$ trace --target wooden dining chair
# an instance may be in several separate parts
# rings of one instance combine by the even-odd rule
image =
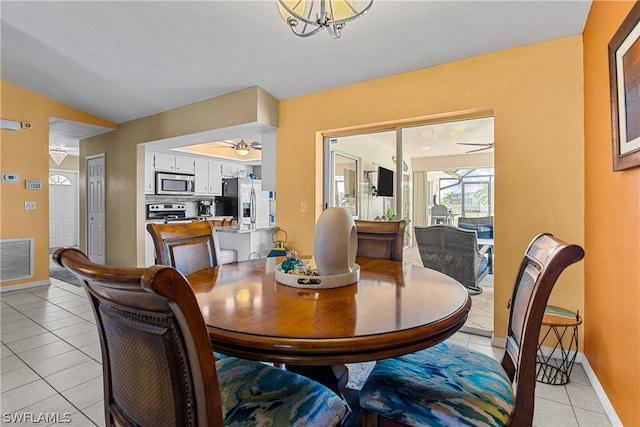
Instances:
[[[208,221],[196,221],[192,222],[159,224],[155,223],[147,223],[147,229],[153,239],[156,257],[156,264],[168,265],[173,267],[186,276],[196,271],[221,264],[221,253],[215,232]]]
[[[405,220],[395,221],[377,221],[355,220],[358,240],[358,247],[356,256],[386,259],[398,261],[403,261],[403,247],[405,224]]]
[[[526,251],[518,273],[509,306],[510,312],[505,351],[500,363],[491,357],[458,345],[442,343],[422,351],[378,362],[360,393],[360,402],[363,409],[363,426],[448,426],[452,425],[531,426],[534,412],[534,394],[536,382],[536,351],[542,320],[549,296],[558,277],[565,268],[583,258],[584,252],[580,246],[567,243],[548,234],[541,234],[533,239]]]
[[[194,294],[185,278],[172,267],[158,265],[147,268],[118,268],[94,264],[78,249],[62,248],[54,252],[53,259],[81,279],[90,299],[99,333],[103,368],[105,426],[209,426],[306,425],[331,426],[338,425],[346,410],[343,401],[323,385],[296,374],[256,362],[228,357],[215,362],[204,320]]]

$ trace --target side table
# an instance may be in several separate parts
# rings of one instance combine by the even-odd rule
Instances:
[[[543,318],[542,325],[542,329],[547,328],[543,337],[539,342],[537,352],[537,381],[543,383],[555,385],[562,385],[567,384],[578,352],[578,326],[582,324],[582,319],[579,314],[565,309],[553,306],[547,306]],[[555,339],[555,344],[551,352],[546,357],[542,351],[541,346],[547,338],[553,332]],[[571,334],[568,345],[565,349],[563,339],[569,330]],[[552,358],[558,351],[560,354],[560,358]]]

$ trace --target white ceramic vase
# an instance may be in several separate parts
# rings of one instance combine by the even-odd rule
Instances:
[[[353,271],[355,263],[357,248],[357,232],[353,218],[346,209],[338,207],[332,207],[325,210],[320,216],[317,222],[314,234],[314,257],[318,273],[324,276],[349,273]]]

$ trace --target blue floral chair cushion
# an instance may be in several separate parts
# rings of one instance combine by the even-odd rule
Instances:
[[[515,400],[511,382],[499,363],[490,357],[457,345],[442,343],[428,349],[400,357],[380,361],[373,370],[360,393],[360,401],[362,409],[411,426],[502,426],[506,424],[514,406]]]
[[[280,426],[336,426],[345,414],[346,408],[341,398],[321,384],[296,374],[264,364],[231,357],[226,357],[216,361],[220,387],[225,426],[261,427]]]

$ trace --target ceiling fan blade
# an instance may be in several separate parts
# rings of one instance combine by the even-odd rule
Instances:
[[[493,146],[493,143],[458,143],[456,144],[462,145],[479,146],[487,146],[489,147]]]
[[[260,142],[256,141],[255,141],[250,144],[252,148],[261,148],[262,144]]]
[[[467,151],[464,153],[472,153],[487,150],[493,148],[493,145],[485,145],[487,146],[473,150]],[[480,144],[475,144],[478,145]]]

